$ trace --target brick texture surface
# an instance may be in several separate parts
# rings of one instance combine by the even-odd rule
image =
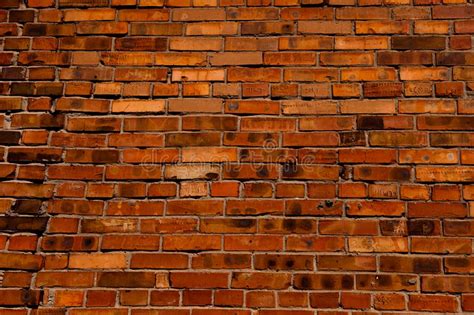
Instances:
[[[302,315],[474,313],[474,113],[474,5],[472,0],[0,0],[0,315]]]

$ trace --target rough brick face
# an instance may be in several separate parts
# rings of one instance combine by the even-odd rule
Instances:
[[[474,0],[19,0],[0,0],[0,315],[285,315],[474,313],[474,48]]]

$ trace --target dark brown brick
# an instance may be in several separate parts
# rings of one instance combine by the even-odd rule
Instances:
[[[424,37],[418,36],[401,36],[399,37],[392,37],[391,41],[392,43],[392,49],[399,50],[442,50],[446,48],[446,38],[439,36],[428,36]]]

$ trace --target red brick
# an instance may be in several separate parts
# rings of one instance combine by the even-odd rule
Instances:
[[[473,299],[473,295],[471,294],[463,294],[462,297],[462,309],[466,311],[472,311],[474,308]]]
[[[160,247],[160,236],[149,236],[145,235],[141,236],[125,235],[118,235],[116,236],[110,235],[103,236],[102,247],[103,250],[158,250]]]
[[[150,304],[154,306],[176,306],[179,304],[180,294],[179,296],[179,291],[168,291],[162,290],[164,291],[151,291],[150,296]]]
[[[456,312],[458,308],[458,304],[457,300],[453,297],[449,296],[431,295],[409,295],[409,306],[410,310],[429,311],[435,311]]]
[[[315,19],[317,20],[328,19],[332,19],[333,15],[333,11],[328,8],[282,8],[280,14],[283,20],[311,20]]]
[[[377,310],[404,310],[405,308],[405,299],[404,295],[400,294],[392,293],[379,293],[374,296],[374,305]]]
[[[177,288],[224,288],[228,287],[229,277],[228,273],[216,272],[212,273],[198,272],[172,272],[170,275],[170,282],[172,287]]]
[[[73,287],[77,288],[86,287],[91,287],[94,280],[93,273],[87,272],[42,272],[38,274],[36,280],[36,285],[42,287],[55,287],[59,286],[64,287]]]
[[[221,306],[242,306],[243,304],[243,291],[237,290],[216,290],[214,295],[215,303],[216,305]]]
[[[41,290],[27,290],[9,289],[5,289],[1,291],[2,293],[2,298],[0,301],[0,305],[13,307],[17,306],[37,307],[40,303]],[[8,312],[8,310],[5,311]]]

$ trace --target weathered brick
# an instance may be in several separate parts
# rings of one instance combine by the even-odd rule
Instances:
[[[290,22],[245,22],[241,24],[241,31],[242,35],[266,35],[287,34],[292,34],[294,31],[294,24]]]
[[[1,289],[2,294],[2,298],[0,301],[0,305],[8,307],[8,306],[13,307],[25,306],[30,307],[38,307],[40,303],[41,298],[43,291],[39,290],[21,289]]]
[[[75,32],[78,31],[75,25],[71,24],[57,24],[35,23],[26,23],[23,32],[24,35],[35,36],[74,36]],[[12,28],[10,27],[5,35],[11,34],[14,35],[16,34],[17,28]]]
[[[103,9],[97,8],[99,9],[82,10],[78,10],[72,9],[64,10],[63,15],[63,21],[68,22],[86,21],[95,20],[93,21],[102,20],[115,20],[115,10],[111,9]]]
[[[315,20],[332,19],[334,15],[333,11],[329,8],[282,8],[280,14],[281,18],[285,20]]]
[[[255,273],[237,272],[233,273],[232,277],[231,288],[254,289],[287,289],[290,285],[290,279],[289,274],[285,273]]]
[[[370,98],[383,98],[390,97],[390,98],[402,96],[402,83],[383,83],[375,82],[373,83],[364,83],[363,88],[364,96]]]
[[[437,6],[433,8],[433,18],[436,19],[454,19],[467,18],[471,17],[473,13],[472,8],[471,8],[467,6],[461,6],[456,6],[452,7],[448,6]]]
[[[378,36],[366,37],[362,40],[360,37],[350,36],[335,37],[335,50],[363,50],[361,49],[377,50],[388,49],[389,45],[389,38],[387,37]]]
[[[41,52],[31,53],[25,52],[21,52],[18,57],[18,63],[25,65],[66,65],[70,63],[70,53]]]
[[[0,131],[0,143],[4,145],[10,145],[19,144],[21,136],[21,133],[17,131]]]
[[[265,38],[245,37],[235,38],[229,37],[225,39],[225,51],[245,51],[250,50],[248,51],[274,50],[278,50],[278,39],[274,38]]]
[[[380,22],[369,22],[357,21],[355,24],[356,30],[356,34],[409,34],[410,24],[405,21],[400,21],[386,22],[388,21]]]
[[[454,113],[456,109],[456,105],[454,101],[446,100],[433,100],[419,99],[417,100],[401,100],[399,103],[399,109],[400,113],[405,113],[420,114],[424,113],[443,114]]]
[[[77,26],[77,34],[104,34],[111,35],[126,34],[128,31],[128,27],[127,23],[123,22],[92,22],[89,21],[85,22],[80,22]]]
[[[131,262],[131,268],[136,269],[162,269],[171,268],[175,269],[182,268],[186,268],[188,264],[188,259],[187,255],[181,254],[133,254]]]
[[[458,304],[457,300],[453,297],[449,296],[431,295],[409,295],[409,308],[416,311],[420,310],[421,311],[435,311],[456,312],[458,308]]]
[[[369,143],[374,146],[393,146],[404,147],[406,146],[411,147],[428,146],[428,138],[426,133],[418,132],[371,132],[369,135]]]
[[[419,130],[473,130],[474,128],[473,123],[474,119],[470,117],[463,117],[441,116],[420,116],[417,122]]]
[[[294,280],[294,288],[301,290],[337,290],[344,289],[348,290],[353,289],[354,285],[354,278],[352,275],[330,274],[321,274],[317,275],[311,274],[298,274]]]
[[[453,79],[456,80],[472,80],[474,77],[474,68],[472,67],[454,67],[453,74]]]
[[[431,68],[409,67],[402,67],[400,70],[400,79],[404,81],[424,81],[428,80],[433,81],[439,81],[448,80],[449,73],[447,68],[440,68],[442,67],[435,68]]]
[[[62,161],[62,149],[34,148],[23,148],[13,148],[8,151],[7,161],[12,162],[21,163],[34,162],[53,163]]]
[[[211,70],[205,69],[179,69],[173,70],[172,75],[172,81],[224,81],[225,77],[225,71],[218,69]]]
[[[334,44],[333,40],[327,37],[309,36],[303,37],[279,37],[279,49],[284,50],[330,50],[334,48]]]
[[[360,65],[371,66],[374,62],[374,58],[372,54],[368,53],[340,53],[342,52],[330,53],[324,52],[319,55],[320,65],[332,66],[353,65]]]
[[[150,272],[104,272],[98,274],[97,285],[101,287],[113,287],[111,288],[120,287],[145,288],[150,287],[154,287],[155,283],[155,274]]]
[[[359,289],[371,290],[384,291],[397,290],[415,291],[417,282],[417,278],[410,275],[394,275],[388,274],[380,275],[362,274],[360,275],[356,275],[356,287]]]
[[[43,198],[51,198],[53,194],[54,184],[38,184],[19,182],[5,182],[0,184],[0,196],[9,197]]]
[[[364,113],[371,114],[386,114],[395,113],[395,105],[393,101],[385,100],[347,100],[341,102],[341,113],[346,114]]]
[[[170,131],[177,130],[179,121],[177,117],[140,117],[142,116],[133,118],[131,117],[124,119],[124,126],[123,124],[124,131]]]
[[[378,64],[383,65],[405,65],[409,64],[418,65],[422,64],[429,65],[433,64],[432,55],[431,53],[414,51],[400,52],[390,52],[378,52],[377,57]]]
[[[0,266],[6,270],[10,269],[17,270],[28,270],[35,271],[40,270],[43,265],[44,258],[38,255],[27,254],[19,253],[4,253],[0,255]]]
[[[173,10],[172,15],[172,21],[197,21],[218,20],[225,20],[225,10],[223,9],[212,8],[206,9],[192,8],[194,9],[177,9]]]
[[[381,252],[387,252],[404,253],[408,252],[408,243],[407,239],[398,237],[387,237],[352,237],[349,241],[349,251],[358,253]]]
[[[350,34],[352,31],[352,27],[351,22],[338,21],[334,22],[330,21],[298,21],[298,32],[305,34]]]
[[[69,262],[68,267],[75,269],[118,269],[126,267],[126,259],[125,255],[121,254],[72,254],[69,258]]]
[[[190,251],[219,250],[221,247],[221,237],[218,235],[185,235],[181,236],[175,235],[177,236],[170,236],[164,237],[163,242],[163,249],[166,251]],[[206,283],[201,284],[206,286]]]
[[[338,77],[338,72],[333,69],[322,69],[295,68],[291,69],[284,69],[284,77],[285,81],[314,82],[325,82],[336,81]]]
[[[160,249],[160,236],[138,235],[105,235],[102,242],[101,246],[102,250],[107,251],[111,250],[115,251],[119,250],[136,251],[134,250],[143,251],[156,251]],[[107,282],[113,283],[114,275],[107,275]],[[133,275],[124,274],[124,279],[128,279],[133,278]],[[122,287],[121,283],[116,286],[118,287]],[[134,279],[129,281],[135,281]],[[119,281],[121,281],[119,277]]]
[[[156,38],[136,37],[131,38],[119,38],[115,41],[116,49],[119,50],[147,51],[165,51],[167,47],[167,40],[163,38]]]
[[[474,31],[474,26],[472,22],[473,21],[460,21],[454,23],[456,33],[463,34],[472,34]]]
[[[183,26],[179,24],[175,23],[132,23],[130,27],[130,35],[136,35],[145,36],[149,35],[158,36],[174,36],[183,34]]]
[[[203,22],[199,23],[186,24],[185,35],[200,35],[204,36],[213,35],[237,35],[238,31],[239,24],[235,22]]]
[[[415,29],[414,29],[416,34],[447,34],[449,31],[449,24],[451,24],[447,21],[416,21],[415,24]]]
[[[174,37],[169,40],[169,49],[179,51],[221,51],[223,44],[222,39],[217,37],[202,37],[198,38],[186,37],[178,38]]]
[[[409,36],[401,36],[399,37],[392,37],[392,48],[396,50],[441,50],[445,49],[446,42],[444,37],[433,36],[429,37]]]
[[[228,21],[229,20],[270,20],[278,18],[278,8],[231,8],[226,11]]]

